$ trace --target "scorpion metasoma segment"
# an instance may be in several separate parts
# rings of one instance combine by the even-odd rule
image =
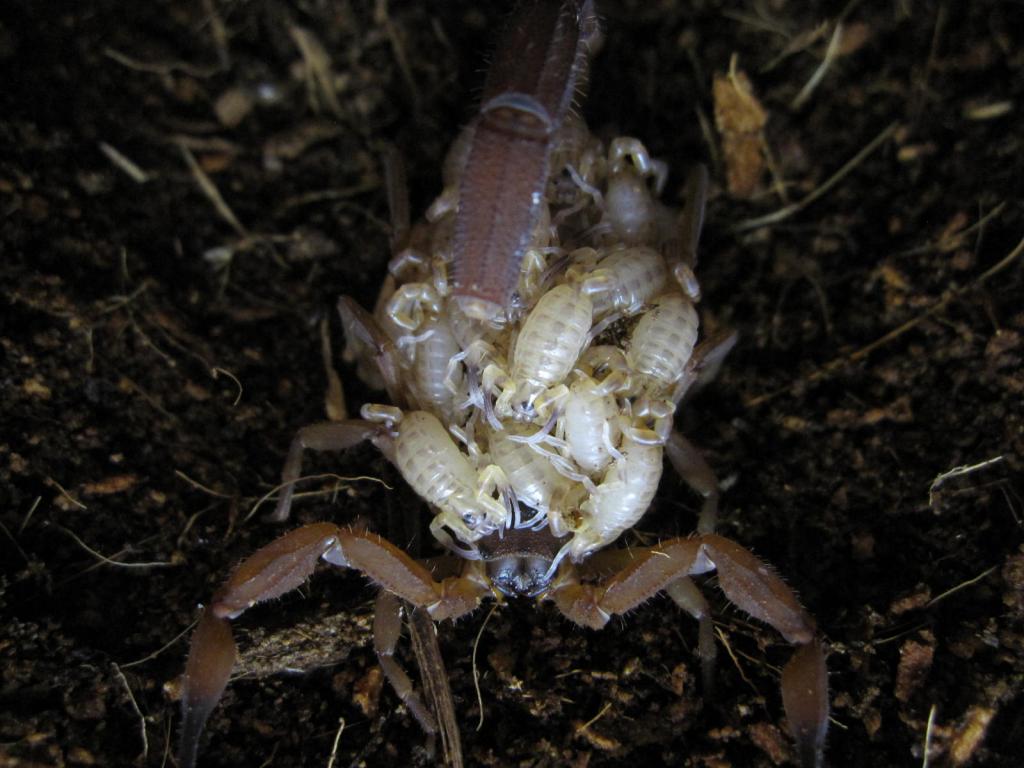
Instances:
[[[205,609],[194,634],[184,679],[181,765],[193,766],[203,725],[227,684],[236,653],[229,622],[250,607],[301,586],[320,561],[362,572],[381,588],[374,648],[394,689],[427,731],[437,730],[433,716],[393,657],[400,624],[397,596],[438,620],[462,617],[489,597],[502,595],[551,601],[570,621],[595,629],[662,592],[698,621],[698,648],[708,686],[716,652],[708,604],[691,577],[715,571],[727,600],[774,628],[797,648],[782,674],[783,703],[803,766],[820,765],[829,701],[824,653],[813,622],[792,591],[769,567],[735,542],[714,533],[720,486],[696,448],[673,429],[674,415],[694,383],[711,377],[736,339],[728,333],[698,343],[698,285],[693,273],[707,181],[702,169],[691,173],[681,214],[658,201],[667,171],[632,137],[599,141],[568,108],[599,35],[592,2],[525,2],[510,20],[487,81],[480,113],[457,139],[444,165],[445,188],[423,221],[408,229],[402,221],[403,193],[391,174],[395,254],[373,313],[344,297],[338,305],[348,341],[347,355],[364,379],[386,391],[392,404],[363,406],[362,419],[315,424],[299,430],[287,457],[275,520],[287,520],[304,450],[343,450],[366,440],[376,445],[435,514],[429,529],[450,554],[423,564],[374,533],[319,522],[290,532],[243,561]],[[639,521],[656,495],[664,458],[703,499],[696,535],[641,549],[605,549]]]

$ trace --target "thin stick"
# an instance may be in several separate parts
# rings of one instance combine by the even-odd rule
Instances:
[[[115,673],[125,687],[132,708],[139,719],[140,727],[140,735],[143,747],[141,755],[136,758],[135,762],[140,765],[145,763],[148,753],[149,746],[145,719],[141,712],[127,679],[117,664],[113,662],[112,666]]]
[[[0,520],[0,528],[10,540],[27,565],[31,565],[31,561],[25,552],[3,522]]]
[[[103,555],[90,547],[79,537],[71,530],[58,524],[53,524],[57,529],[61,530],[71,537],[79,546],[102,563],[108,565],[116,567],[132,569],[139,568],[139,569],[161,567],[177,567],[183,564],[179,562],[163,561],[157,561],[137,563],[126,563],[112,559]]]
[[[339,718],[339,725],[334,738],[330,755],[326,768],[332,768],[336,760],[340,739],[346,724],[344,717]]]
[[[940,601],[967,587],[974,585],[997,570],[998,566],[992,566],[976,576],[961,583],[947,590],[934,598],[924,605],[925,608],[930,608]]]
[[[420,671],[425,700],[429,703],[437,722],[437,729],[441,737],[442,753],[447,768],[464,768],[461,739],[449,678],[441,655],[436,626],[426,611],[406,605],[411,644]]]
[[[1000,455],[973,465],[967,466],[957,466],[946,472],[937,475],[929,487],[928,496],[929,507],[934,511],[934,500],[935,492],[948,480],[957,477],[967,475],[1003,461],[1004,456]]]
[[[798,110],[805,104],[824,77],[836,57],[844,28],[842,22],[837,22],[823,59],[819,66],[797,96],[793,99],[790,105],[791,109]]]
[[[585,723],[576,728],[576,733],[579,733],[587,729],[605,715],[607,711],[611,708],[612,704],[611,702],[607,702],[604,706],[595,716]]]
[[[933,733],[934,724],[937,707],[933,702],[930,709],[926,727],[923,754],[922,768],[929,768],[930,754],[930,749]]]
[[[890,124],[831,177],[803,198],[796,202],[764,216],[743,220],[733,227],[731,231],[737,233],[773,224],[777,224],[804,209],[827,193],[892,136],[899,127],[898,121]]]
[[[330,55],[312,31],[293,24],[288,30],[302,57],[305,68],[305,78],[307,89],[307,95],[311,108],[316,112],[321,112],[321,100],[330,113],[339,119],[345,117],[335,90],[333,69]]]
[[[34,513],[38,507],[42,499],[42,496],[37,496],[34,501],[19,527],[17,532],[19,536],[25,529]]]
[[[152,653],[140,659],[121,665],[121,668],[125,669],[140,665],[157,657],[176,643],[193,629],[198,622],[197,618],[181,632],[164,645]]]
[[[480,715],[476,730],[480,731],[484,723],[484,708],[481,691],[479,683],[479,673],[477,665],[477,653],[479,644],[484,630],[497,608],[497,604],[493,604],[478,632],[474,642],[472,651],[471,662],[475,692],[477,697]]]
[[[351,483],[362,480],[376,482],[388,490],[394,489],[380,478],[369,476],[361,476],[347,477],[338,475],[333,472],[302,476],[293,481],[283,482],[273,487],[259,499],[242,521],[244,523],[251,519],[262,505],[273,497],[277,492],[291,483],[296,483],[308,480],[326,479],[331,478],[341,482]],[[309,496],[319,496],[333,494],[335,489],[314,491],[293,494],[293,498],[297,499]]]
[[[206,486],[191,478],[180,470],[175,470],[174,474],[181,479],[190,485],[206,494],[216,498],[227,499],[233,499],[233,495],[218,492]]]
[[[165,720],[164,739],[164,746],[161,764],[161,768],[167,765],[170,753],[170,746],[172,730],[170,719]]]
[[[979,218],[976,222],[965,228],[949,234],[934,242],[927,242],[922,245],[892,254],[896,257],[904,257],[922,254],[935,250],[947,251],[955,248],[968,235],[983,228],[988,222],[997,218],[1004,212],[1007,206],[1006,200],[993,207],[990,211]]]
[[[243,395],[243,386],[238,378],[228,370],[220,367],[212,367],[210,370],[211,377],[215,380],[217,379],[219,374],[223,374],[232,380],[235,384],[237,388],[237,394],[232,404],[233,408],[238,405]]]
[[[113,48],[107,47],[103,50],[104,55],[118,63],[132,70],[165,75],[177,70],[189,75],[202,79],[210,77],[218,73],[221,69],[217,67],[203,67],[179,60],[163,62],[147,62],[133,58]]]
[[[100,142],[99,147],[101,151],[115,166],[126,174],[130,178],[138,184],[143,184],[149,181],[149,175],[139,166],[111,145],[105,142]]]
[[[58,482],[51,477],[47,476],[46,478],[46,482],[56,487],[61,494],[73,504],[83,511],[88,510],[87,506],[75,498]]]
[[[200,189],[212,204],[217,212],[235,231],[240,237],[248,239],[250,235],[248,231],[241,223],[226,202],[216,186],[195,159],[190,150],[182,142],[177,142],[179,149]]]
[[[417,88],[407,54],[398,31],[389,16],[387,0],[377,0],[375,8],[375,16],[378,23],[382,24],[391,47],[400,73],[409,91],[414,111],[419,112],[420,108],[420,89]]]
[[[714,628],[719,638],[738,671],[743,681],[756,693],[760,693],[746,675],[735,654],[726,636],[718,626]]]
[[[942,311],[957,299],[978,288],[985,282],[1008,267],[1024,253],[1024,238],[1010,253],[969,284],[957,290],[947,292],[945,296],[921,314],[882,336],[878,339],[845,357],[834,359],[813,373],[777,390],[747,400],[744,406],[751,407],[760,405],[804,385],[827,379],[845,365],[865,358],[875,350],[903,335],[934,315]]]

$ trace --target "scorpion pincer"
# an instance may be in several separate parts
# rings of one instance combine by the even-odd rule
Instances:
[[[445,188],[423,221],[404,233],[400,203],[392,203],[398,230],[389,275],[372,314],[345,297],[338,305],[359,373],[387,391],[391,405],[365,404],[358,420],[313,424],[298,431],[287,456],[275,519],[287,520],[304,450],[343,450],[366,440],[375,444],[434,513],[430,531],[451,553],[433,560],[433,571],[375,533],[323,523],[302,526],[270,543],[241,563],[204,609],[193,639],[184,677],[181,765],[193,767],[204,722],[222,694],[237,656],[229,622],[250,607],[301,586],[320,560],[364,573],[383,590],[377,608],[404,600],[438,620],[463,617],[488,597],[501,595],[550,601],[570,621],[595,629],[662,592],[698,621],[698,648],[706,684],[710,684],[716,651],[709,605],[691,577],[715,571],[727,600],[775,629],[797,649],[781,675],[783,704],[804,767],[820,765],[828,716],[827,672],[815,623],[780,577],[741,545],[714,533],[719,491],[716,477],[697,449],[673,428],[673,416],[691,386],[717,367],[736,339],[730,333],[698,342],[698,286],[693,273],[707,181],[701,170],[690,175],[682,214],[657,200],[666,172],[636,138],[618,137],[605,146],[568,110],[600,33],[592,1],[525,1],[508,23],[489,73],[479,114],[455,144],[445,165]],[[630,550],[607,548],[645,514],[661,480],[663,457],[704,500],[695,535]],[[404,703],[427,730],[436,729],[428,710],[393,657],[398,634],[394,618],[374,643],[383,669]]]

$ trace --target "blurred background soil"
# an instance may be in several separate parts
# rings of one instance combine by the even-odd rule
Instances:
[[[444,149],[472,113],[490,43],[508,4],[301,0],[52,3],[7,1],[0,10],[0,617],[0,766],[171,765],[188,628],[232,564],[282,532],[252,510],[277,482],[287,445],[298,426],[324,418],[320,320],[328,318],[339,349],[334,303],[345,292],[369,307],[387,267],[389,226],[380,156],[389,143],[406,157],[415,214],[438,193]],[[665,199],[679,202],[686,169],[704,161],[713,179],[699,266],[704,327],[738,329],[741,339],[715,383],[690,402],[678,421],[726,482],[721,531],[768,559],[799,592],[829,640],[833,715],[827,762],[837,766],[1017,765],[1024,740],[1024,484],[1023,202],[1024,10],[1017,2],[602,2],[608,35],[582,109],[595,130],[637,136],[672,168]],[[721,643],[716,697],[700,692],[695,625],[663,596],[598,633],[575,628],[548,605],[509,604],[439,628],[468,765],[793,765],[777,684],[786,644],[727,605],[710,581]],[[359,574],[321,572],[299,591],[236,622],[244,662],[206,731],[203,766],[310,766],[335,765],[430,764],[419,728],[377,674],[369,630],[374,591]],[[338,476],[305,483],[292,521],[359,521],[385,532],[428,513],[372,448],[307,461],[306,470]],[[655,505],[627,545],[690,532],[699,502],[668,472]],[[350,405],[381,400],[336,359]],[[740,135],[715,128],[731,91],[740,94]]]

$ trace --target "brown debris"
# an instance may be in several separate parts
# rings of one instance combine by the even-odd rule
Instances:
[[[931,590],[926,586],[921,588],[916,592],[911,594],[897,599],[889,606],[889,614],[893,616],[898,616],[910,611],[916,610],[921,608],[931,600]]]
[[[931,632],[925,631],[920,633],[921,642],[914,640],[908,640],[903,643],[900,649],[900,657],[894,694],[898,700],[906,703],[914,693],[924,682],[932,666],[935,650],[935,639]]]
[[[353,687],[352,698],[365,716],[370,717],[376,715],[383,683],[383,673],[379,666],[374,665],[370,667],[360,679],[356,681]]]
[[[960,766],[967,764],[974,756],[985,737],[989,726],[996,713],[994,709],[982,706],[976,706],[969,709],[956,732],[950,744],[949,751],[951,761],[953,765]]]
[[[716,73],[712,86],[715,121],[721,139],[723,156],[726,164],[727,188],[730,195],[740,198],[748,198],[754,195],[766,166],[763,132],[767,119],[767,114],[755,95],[749,78],[742,70],[728,73]]]
[[[750,725],[748,731],[751,741],[764,751],[775,765],[780,765],[788,762],[791,758],[792,751],[787,740],[778,727],[766,722],[761,722]]]
[[[238,87],[233,87],[222,93],[217,99],[214,105],[214,111],[220,123],[226,127],[233,128],[239,126],[255,105],[249,90]]]
[[[102,496],[120,493],[129,490],[137,485],[140,479],[137,475],[131,474],[123,474],[108,477],[98,481],[82,484],[80,493],[84,496]]]
[[[1024,546],[1020,551],[1008,557],[1003,567],[1001,574],[1006,587],[1003,596],[1003,602],[1014,614],[1018,620],[1024,620]]]

